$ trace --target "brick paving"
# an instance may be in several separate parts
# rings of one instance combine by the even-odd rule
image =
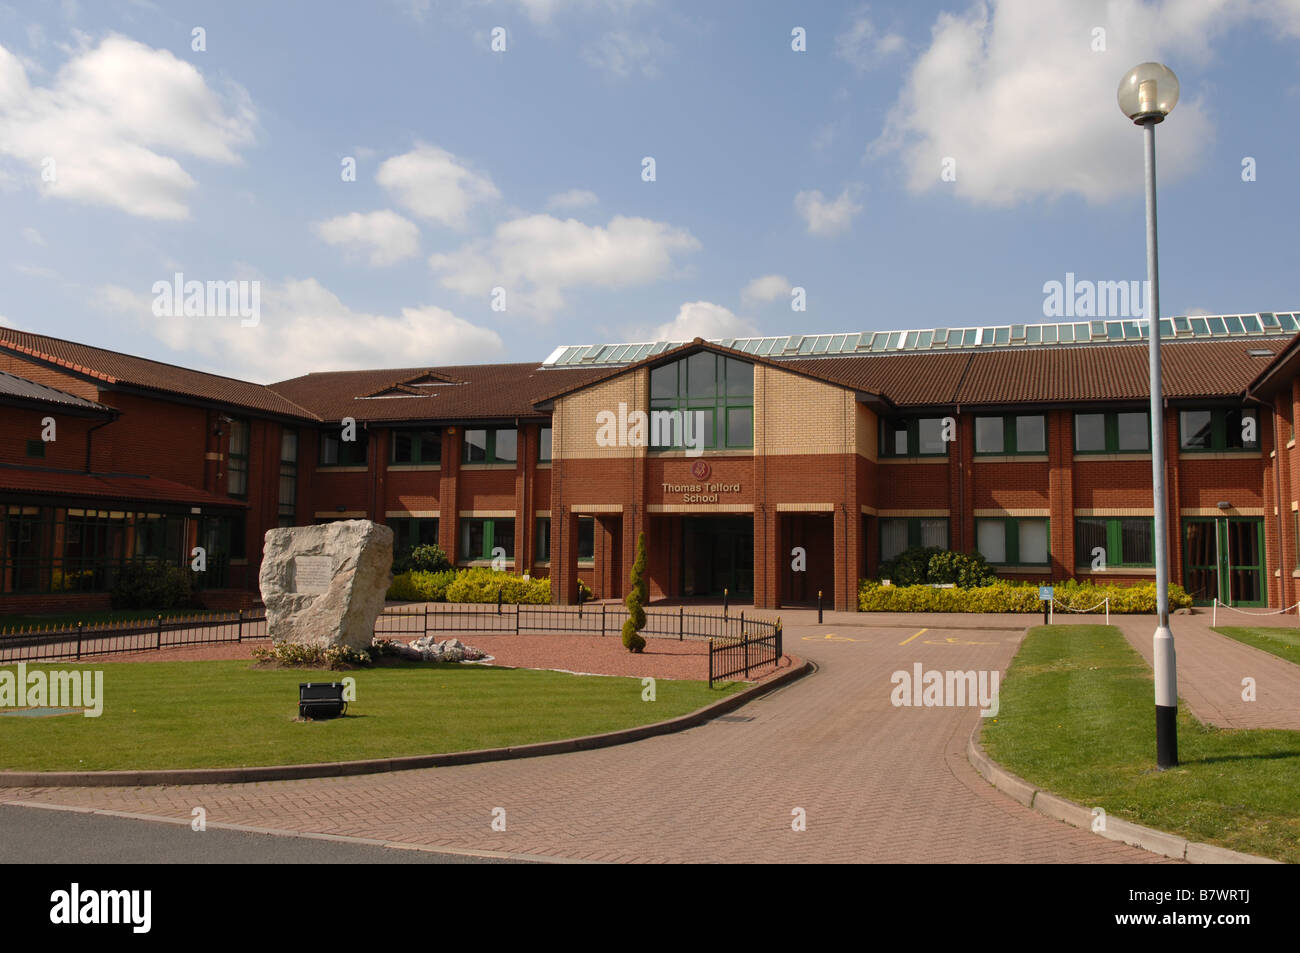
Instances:
[[[813,613],[785,613],[787,649],[815,661],[820,670],[720,719],[694,729],[613,748],[548,757],[350,778],[185,787],[0,790],[0,800],[68,805],[187,819],[196,805],[206,808],[209,822],[369,838],[431,848],[482,850],[611,862],[1158,862],[1162,858],[1056,822],[1019,805],[984,782],[967,763],[963,748],[978,715],[975,709],[897,708],[890,703],[890,674],[920,661],[927,669],[1005,669],[1023,635],[1026,617],[926,617],[943,625],[922,633],[917,619],[832,614],[818,627]],[[492,831],[493,808],[506,809],[506,831]],[[791,830],[793,809],[806,811],[807,830]]]

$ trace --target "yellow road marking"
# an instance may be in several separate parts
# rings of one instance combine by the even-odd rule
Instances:
[[[919,631],[907,639],[900,643],[899,642],[900,646],[908,644],[910,642],[926,632],[929,629],[924,628]]]
[[[801,637],[805,641],[822,641],[845,642],[853,642],[866,641],[865,639],[861,640],[848,637],[840,636],[834,633],[828,633],[820,637],[813,635]]]
[[[926,640],[925,644],[942,645],[946,644],[959,645],[996,645],[996,642],[970,641],[961,640],[949,637],[942,641]]]

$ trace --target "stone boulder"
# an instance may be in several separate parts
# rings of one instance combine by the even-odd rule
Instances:
[[[259,583],[266,610],[269,636],[276,645],[287,643],[324,648],[344,646],[357,650],[368,650],[373,638],[375,620],[384,608],[385,595],[392,581],[393,533],[389,528],[367,520],[348,520],[313,526],[273,529],[266,532]]]
[[[489,658],[485,652],[467,645],[454,638],[438,641],[431,635],[415,639],[408,645],[396,642],[394,649],[399,656],[410,660],[446,662],[479,661]]]

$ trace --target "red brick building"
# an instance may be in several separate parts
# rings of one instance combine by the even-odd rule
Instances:
[[[1136,580],[1154,577],[1146,349],[1142,327],[1131,320],[558,348],[545,362],[315,373],[269,385],[253,384],[30,333],[0,328],[0,613],[105,604],[117,567],[134,559],[160,559],[186,565],[201,546],[208,566],[197,578],[208,602],[226,605],[255,594],[263,533],[274,526],[364,517],[393,526],[399,547],[437,541],[459,565],[487,564],[503,555],[512,571],[550,576],[557,601],[574,601],[581,578],[602,598],[625,593],[639,533],[646,533],[652,598],[716,597],[723,591],[763,607],[813,601],[819,589],[836,608],[854,608],[857,582],[910,544],[981,551],[1004,576],[1035,581],[1076,577]],[[1163,319],[1171,576],[1205,602],[1282,606],[1300,600],[1293,423],[1300,394],[1300,327],[1293,313]]]

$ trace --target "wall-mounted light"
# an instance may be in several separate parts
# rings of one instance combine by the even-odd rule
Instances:
[[[1232,504],[1227,501],[1219,501],[1217,504],[1218,508],[1222,510],[1227,510],[1232,508]]]

